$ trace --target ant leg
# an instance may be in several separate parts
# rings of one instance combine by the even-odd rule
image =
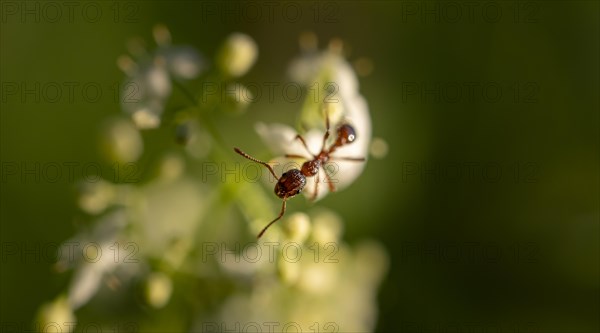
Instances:
[[[302,155],[292,154],[285,154],[284,156],[287,158],[297,158],[302,159],[309,160],[312,158],[308,158]]]
[[[326,143],[330,135],[330,123],[327,109],[324,110],[325,115],[326,125],[326,129],[325,133],[323,137],[323,141],[321,151],[325,151],[326,145]]]
[[[244,157],[250,160],[263,165],[267,167],[271,173],[277,180],[279,179],[270,165],[265,162],[259,160],[252,157],[239,149],[240,148],[234,147],[234,151]]]
[[[281,218],[284,214],[286,210],[286,201],[287,197],[284,197],[283,200],[282,207],[279,216],[272,221],[266,226],[264,227],[258,235],[257,238],[260,238],[264,233],[270,226]]]
[[[316,178],[315,189],[313,193],[312,197],[310,200],[314,202],[317,199],[318,195],[318,189],[320,181],[320,167],[317,171]]]
[[[346,157],[331,157],[330,160],[336,161],[334,160],[343,161],[349,161],[358,162],[362,162],[366,160],[365,158],[364,158]]]
[[[329,187],[330,192],[335,192],[336,190],[336,189],[331,178],[327,172],[327,170],[325,167],[325,165],[322,165],[322,167],[324,171],[325,176],[327,184],[328,184],[328,189]]]
[[[294,140],[300,140],[302,144],[306,150],[309,154],[310,156],[314,156],[311,152],[306,142],[302,136],[298,134],[297,134]]]

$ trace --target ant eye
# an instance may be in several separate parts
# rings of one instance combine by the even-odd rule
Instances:
[[[343,139],[346,143],[350,143],[354,141],[355,141],[356,137],[355,131],[353,127],[352,126],[348,124],[343,124],[345,125],[340,126],[338,130],[338,136]]]

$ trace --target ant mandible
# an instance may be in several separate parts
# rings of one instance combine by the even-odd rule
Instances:
[[[325,166],[328,162],[337,160],[342,161],[353,161],[358,162],[365,161],[365,158],[342,157],[334,157],[330,155],[341,147],[356,141],[356,136],[354,128],[349,123],[342,123],[337,129],[337,136],[334,142],[327,149],[327,141],[330,136],[330,125],[329,118],[326,114],[326,129],[323,139],[321,150],[317,155],[311,153],[306,142],[302,136],[298,134],[294,140],[299,140],[312,158],[308,158],[302,155],[290,154],[285,155],[286,158],[299,158],[307,160],[300,169],[291,169],[278,177],[270,165],[251,156],[242,151],[238,148],[234,148],[234,151],[244,157],[254,162],[264,165],[277,180],[274,190],[275,194],[283,200],[281,211],[277,217],[266,226],[262,230],[256,238],[260,238],[268,228],[285,214],[286,208],[286,200],[295,196],[302,191],[306,183],[306,178],[316,176],[315,190],[310,201],[317,199],[320,169],[322,168],[330,191],[334,192],[335,188]]]

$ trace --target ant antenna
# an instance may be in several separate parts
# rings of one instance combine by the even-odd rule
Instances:
[[[280,180],[279,179],[270,165],[265,162],[259,160],[252,157],[239,149],[240,148],[235,147],[234,150],[235,152],[248,159],[252,161],[263,165],[267,167],[276,180]]]

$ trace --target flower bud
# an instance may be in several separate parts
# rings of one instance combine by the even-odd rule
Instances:
[[[116,119],[111,121],[106,125],[102,134],[103,138],[101,144],[104,152],[107,158],[112,161],[124,163],[134,162],[139,158],[143,150],[143,142],[140,134],[138,130],[130,121],[123,119]]]
[[[148,108],[143,107],[133,112],[132,119],[136,126],[140,129],[152,129],[156,128],[160,126],[161,120],[159,116]]]
[[[217,61],[222,72],[233,77],[239,77],[245,74],[249,70],[256,60],[258,53],[258,48],[254,40],[250,36],[240,33],[233,33],[228,37],[219,53]]]
[[[37,323],[44,331],[48,330],[57,329],[63,332],[72,332],[74,331],[77,320],[74,314],[73,310],[66,297],[61,296],[51,302],[42,305],[37,316]],[[61,325],[58,327],[52,327],[52,326]]]
[[[300,244],[304,242],[307,238],[310,232],[311,227],[310,224],[309,216],[304,213],[299,212],[290,215],[283,224],[283,227],[285,234],[290,241],[295,242]]]
[[[160,179],[167,181],[173,181],[177,179],[184,173],[185,167],[185,163],[183,159],[175,153],[171,153],[164,156],[161,161],[159,167],[159,175]]]
[[[171,296],[172,292],[172,282],[170,278],[165,274],[160,272],[156,272],[149,275],[146,281],[146,287],[145,292],[146,300],[148,304],[155,308],[161,308],[165,306],[169,300]]]
[[[79,187],[78,192],[79,190],[78,203],[81,210],[93,215],[98,214],[104,211],[113,201],[115,197],[115,188],[106,181],[101,180],[96,182],[83,182]]]
[[[153,27],[153,29],[152,33],[155,40],[158,45],[167,45],[171,43],[171,38],[172,40],[171,34],[169,30],[166,25],[162,24],[158,24]]]
[[[386,157],[389,149],[388,144],[383,138],[375,137],[372,141],[369,148],[370,155],[378,159],[382,159]]]

